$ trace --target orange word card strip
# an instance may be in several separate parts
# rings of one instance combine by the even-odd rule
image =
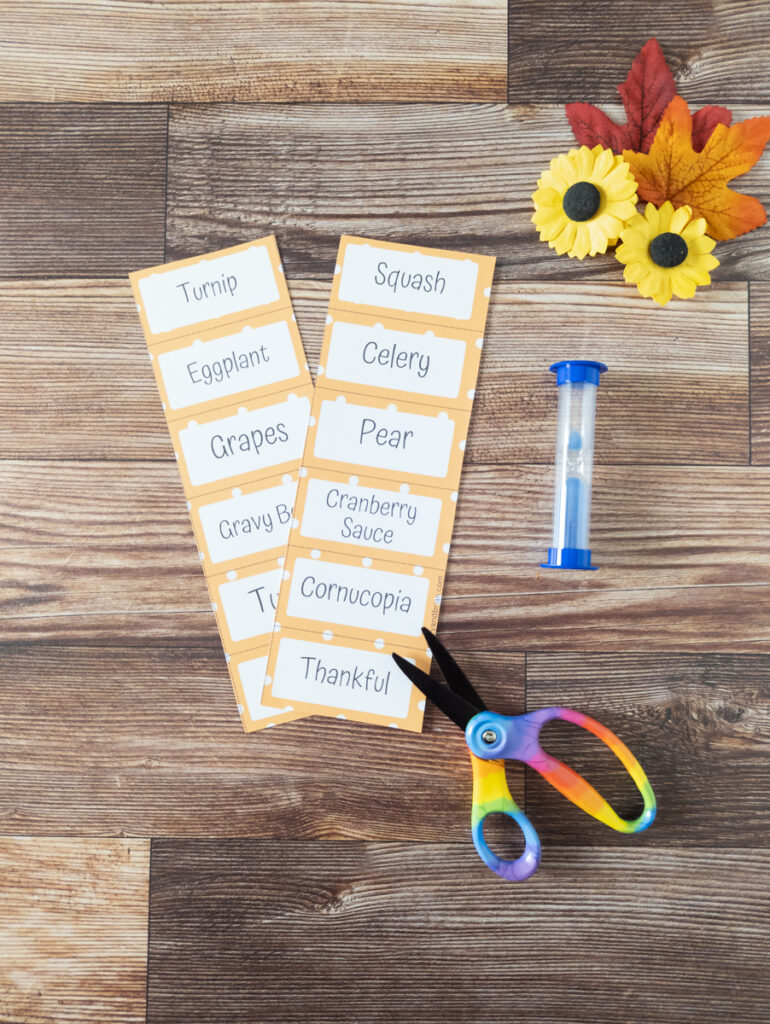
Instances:
[[[288,700],[275,707],[262,704],[263,684],[302,456],[310,413],[313,388],[274,236],[213,253],[132,273],[130,277],[188,503],[188,507],[244,728],[251,731],[303,716]]]
[[[394,649],[427,670],[430,659],[420,628],[436,626],[493,275],[495,258],[343,236],[340,244],[292,526],[265,681],[263,702],[277,708],[288,704],[305,714],[320,714],[420,731],[425,701],[391,661]]]

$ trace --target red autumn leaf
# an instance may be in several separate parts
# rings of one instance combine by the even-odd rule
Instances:
[[[617,125],[601,110],[589,103],[570,103],[564,107],[577,142],[590,147],[600,144],[618,154],[627,149],[645,153],[649,150],[666,108],[676,94],[676,85],[657,39],[651,38],[644,46],[633,62],[626,81],[617,87],[627,116],[626,125]],[[717,123],[730,124],[732,114],[725,107],[704,107],[694,115],[693,144],[696,151],[701,150]]]
[[[692,135],[692,147],[695,152],[700,152],[703,148],[718,124],[729,126],[732,120],[732,112],[726,108],[715,106],[708,106],[700,109],[693,114]]]
[[[690,206],[694,216],[706,218],[709,236],[718,240],[729,239],[745,233],[765,223],[767,214],[759,200],[728,188],[728,182],[755,166],[770,138],[770,117],[757,117],[729,126],[717,124],[700,153],[694,152],[692,145],[693,119],[684,100],[677,95],[668,106],[649,152],[645,154],[626,150],[622,156],[630,165],[638,184],[639,197],[660,207],[667,199],[676,207]]]

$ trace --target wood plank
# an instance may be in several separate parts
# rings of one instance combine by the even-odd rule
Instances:
[[[767,57],[764,41],[770,29],[770,13],[766,4],[736,0],[683,0],[675,5],[662,0],[650,0],[642,5],[629,0],[614,0],[611,18],[602,0],[528,0],[521,2],[511,1],[509,22],[510,100],[515,103],[586,101],[604,104],[617,101],[616,84],[623,81],[636,54],[650,37],[657,36],[678,82],[678,89],[691,105],[770,102],[770,90],[764,73]]]
[[[578,848],[550,850],[541,871],[524,885],[504,885],[480,864],[470,843],[450,845],[277,842],[160,842],[154,845],[148,1019],[153,1024],[254,1019],[255,1007],[261,1022],[352,1020],[366,1024],[398,1022],[516,1024],[722,1024],[764,1024],[769,1015],[767,927],[770,922],[766,881],[770,860],[767,851],[654,851],[639,843],[622,851]]]
[[[61,0],[33,4],[3,3],[3,40],[0,46],[0,101],[37,100],[162,102],[182,100],[196,102],[227,101],[440,100],[483,99],[505,101],[507,86],[507,0],[373,0],[362,5],[354,0],[243,0],[232,2],[119,3],[114,0],[86,0],[75,5]]]
[[[151,859],[148,840],[72,839],[16,837],[0,839],[0,903],[3,909],[3,933],[0,942],[0,1020],[14,1024],[138,1024],[145,1021],[149,867]]]
[[[770,282],[752,282],[750,293],[750,398],[751,422],[751,462],[758,465],[770,465]]]
[[[770,746],[770,656],[751,656],[644,654],[544,654],[527,655],[527,710],[553,705],[577,708],[607,724],[633,750],[648,774],[658,799],[658,815],[647,836],[655,844],[766,847],[770,838],[770,782],[766,769]],[[589,779],[625,817],[635,816],[642,807],[632,783],[614,756],[594,738],[572,726],[560,723],[548,726],[542,737],[544,747]],[[546,847],[552,843],[575,842],[628,847],[636,840],[610,831],[586,817],[533,773],[527,777],[527,809]]]
[[[599,467],[595,477],[592,544],[599,573],[550,572],[539,568],[550,540],[552,468],[468,466],[464,473],[442,610],[441,626],[459,647],[534,650],[657,650],[763,651],[770,640],[770,557],[766,543],[766,509],[770,503],[770,470],[759,467]],[[149,639],[182,647],[216,641],[217,635],[175,464],[0,461],[0,480],[6,511],[0,530],[0,606],[4,611],[1,634],[8,640],[144,646]]]
[[[509,106],[472,104],[421,105],[411,105],[175,106],[171,109],[169,156],[168,258],[189,257],[276,231],[290,280],[306,276],[330,281],[341,232],[496,255],[496,280],[622,280],[621,268],[612,254],[580,261],[557,255],[539,240],[530,219],[536,181],[553,156],[576,145],[561,105]],[[770,231],[763,231],[718,245],[716,253],[721,262],[714,279],[770,278]],[[736,186],[770,205],[770,150],[748,174],[739,178]],[[734,107],[735,120],[770,112],[768,106]],[[651,300],[644,300],[648,312],[658,312]],[[597,62],[602,76],[606,75],[606,61]]]
[[[596,456],[598,463],[715,463],[748,461],[747,293],[744,284],[722,285],[684,302],[651,312],[650,303],[623,283],[546,283],[500,282],[494,289],[466,459],[481,463],[542,462],[552,465],[555,436],[555,398],[549,364],[564,357],[602,359],[609,367],[598,398]]]
[[[610,365],[599,398],[596,452],[599,463],[748,463],[748,321],[746,284],[725,284],[651,315],[649,303],[623,284],[501,282],[495,288],[466,460],[469,464],[553,462],[556,397],[548,365],[563,356],[601,358]],[[4,316],[0,326],[0,372],[9,385],[4,389],[0,441],[6,456],[22,458],[173,459],[173,452],[128,283],[115,281],[7,282],[0,283]],[[295,281],[292,292],[310,366],[316,366],[328,299],[329,283]],[[41,388],[45,388],[46,404],[39,403]]]
[[[130,270],[163,262],[164,237],[167,112],[163,106],[98,105],[0,105],[0,181],[0,277],[123,276]],[[46,5],[19,5],[19,16],[30,22]],[[3,39],[7,41],[7,2],[3,14]]]
[[[23,641],[0,650],[5,675],[15,683],[0,690],[0,831],[67,835],[242,836],[440,840],[464,840],[469,830],[471,779],[467,750],[461,733],[433,707],[428,709],[422,736],[328,719],[310,719],[249,736],[243,733],[218,638],[203,646],[199,629],[195,647],[148,644],[119,647],[34,645]],[[488,701],[505,713],[520,713],[524,706],[524,655],[504,654],[475,655]],[[523,771],[511,769],[510,784],[523,803]]]
[[[7,455],[31,458],[175,458],[128,281],[48,281],[1,282],[0,297],[4,313],[0,326],[0,376],[4,383],[1,390],[4,414],[0,423],[0,440]],[[44,391],[46,402],[39,400]]]
[[[672,651],[744,653],[769,651],[770,587],[766,585],[697,587],[596,591],[578,583],[562,591],[546,590],[521,594],[489,594],[484,597],[452,600],[451,589],[442,605],[442,630],[455,649],[498,649],[514,647],[530,651]]]
[[[1,651],[8,676],[16,682],[1,695],[0,830],[30,834],[281,837],[464,840],[468,831],[470,772],[462,736],[431,706],[422,737],[320,719],[299,722],[253,737],[242,734],[218,643],[214,637],[208,645],[99,647],[16,644]],[[528,654],[528,708],[562,704],[585,710],[615,730],[641,759],[658,793],[659,818],[643,842],[657,846],[766,846],[770,835],[770,786],[765,768],[770,740],[769,655]],[[527,784],[527,809],[547,844],[629,845],[636,841],[615,835],[574,809],[532,775]],[[570,727],[550,726],[543,738],[546,746],[585,774],[626,815],[634,814],[633,788],[611,755]],[[524,711],[524,656],[516,653],[468,651],[461,659],[489,706],[505,714]],[[512,791],[523,804],[525,783],[520,769],[508,769]],[[383,784],[382,759],[386,759],[393,775]],[[324,764],[324,782],[319,785],[318,764]]]

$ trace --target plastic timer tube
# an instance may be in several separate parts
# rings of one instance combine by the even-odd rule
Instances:
[[[581,360],[563,360],[552,365],[549,370],[555,374],[558,391],[558,421],[555,460],[555,477],[552,544],[548,551],[548,561],[541,567],[589,570],[599,568],[591,565],[591,554],[589,537],[596,399],[601,374],[607,371],[607,366],[600,362]]]

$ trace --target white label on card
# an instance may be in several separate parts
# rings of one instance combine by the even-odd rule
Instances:
[[[283,321],[254,328],[246,326],[241,332],[206,342],[197,340],[190,346],[160,354],[158,361],[171,409],[179,409],[297,378],[299,370],[288,322]]]
[[[413,636],[420,635],[429,589],[429,578],[298,557],[295,562],[291,580],[287,608],[289,615],[321,622],[327,622],[373,630],[379,630]]]
[[[309,480],[301,524],[302,536],[365,547],[430,557],[434,554],[442,507],[442,499],[370,487],[336,483],[325,479],[313,478]]]
[[[198,263],[152,274],[139,280],[139,286],[150,330],[155,334],[162,333],[276,302],[279,298],[279,291],[269,253],[265,246],[252,246],[247,249],[212,258],[202,258]]]
[[[471,259],[454,259],[417,252],[404,252],[378,248],[370,244],[350,244],[346,246],[338,294],[339,301],[352,304],[362,304],[414,313],[464,320],[469,320],[472,314],[479,266]]]
[[[430,333],[422,334],[386,329],[380,325],[371,327],[337,321],[332,326],[324,372],[324,377],[391,390],[407,391],[429,396],[457,398],[460,389],[466,345],[462,340],[437,337]]]
[[[408,473],[423,474],[432,477],[445,477],[448,471],[455,423],[447,414],[431,416],[365,406],[345,401],[323,400],[315,441],[314,452],[318,458]]]
[[[408,714],[411,691],[411,684],[395,665],[389,654],[344,648],[286,637],[280,640],[271,695],[280,698],[390,716],[395,719],[404,719]]]
[[[266,655],[241,662],[238,668],[238,672],[249,716],[252,721],[256,721],[269,718],[293,709],[289,707],[281,709],[264,706],[261,702],[268,659]]]
[[[309,417],[310,403],[307,398],[294,396],[280,403],[251,411],[240,411],[235,415],[203,424],[193,423],[181,430],[179,436],[191,483],[195,486],[272,467],[290,461],[299,461],[302,455]]]
[[[231,559],[255,554],[278,547],[285,547],[288,541],[297,484],[291,482],[201,506],[198,511],[211,562],[217,563]]]
[[[237,642],[270,633],[273,626],[278,592],[282,577],[282,569],[277,569],[222,583],[218,589],[222,609],[233,641]]]

